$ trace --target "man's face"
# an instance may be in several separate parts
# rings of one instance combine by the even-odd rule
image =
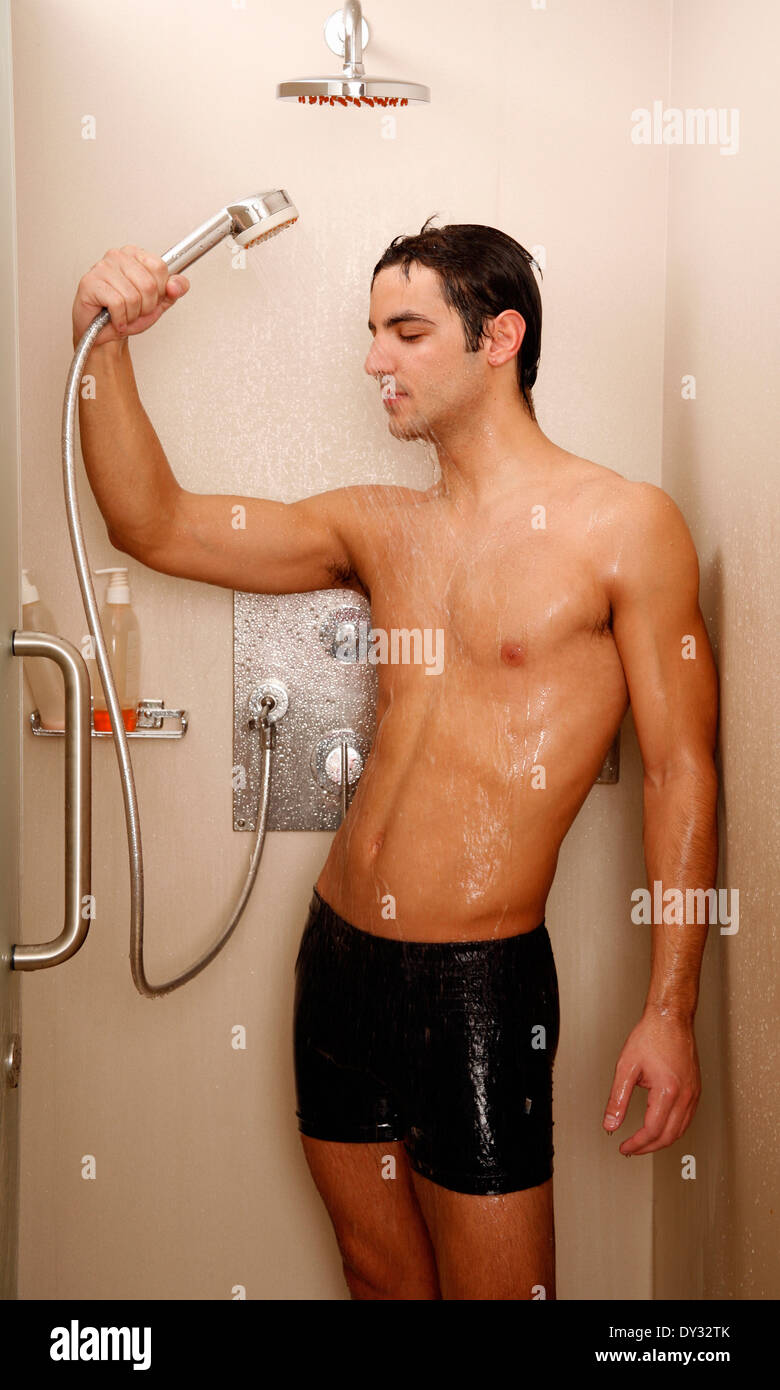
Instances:
[[[376,380],[391,434],[398,439],[427,439],[435,443],[445,438],[452,428],[463,424],[464,414],[475,410],[484,398],[488,383],[484,349],[474,353],[467,351],[462,321],[443,299],[438,274],[430,268],[411,263],[408,282],[400,266],[387,267],[376,276],[370,295],[369,326],[374,341],[365,361],[365,371]]]

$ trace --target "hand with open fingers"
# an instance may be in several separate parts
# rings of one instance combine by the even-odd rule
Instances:
[[[648,1007],[639,1022],[629,1035],[618,1059],[611,1090],[602,1123],[605,1130],[611,1134],[623,1123],[634,1087],[641,1086],[649,1091],[643,1126],[620,1144],[620,1152],[626,1156],[650,1153],[673,1144],[685,1131],[693,1118],[701,1091],[701,1078],[692,1020]]]

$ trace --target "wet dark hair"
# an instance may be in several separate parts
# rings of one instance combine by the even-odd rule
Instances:
[[[418,235],[397,236],[386,249],[373,271],[371,285],[382,269],[400,265],[407,279],[412,261],[431,268],[438,273],[444,299],[459,315],[463,322],[467,351],[478,351],[485,335],[484,321],[512,308],[522,315],[527,328],[516,360],[519,390],[532,419],[536,420],[531,389],[536,381],[540,354],[542,310],[541,296],[532,269],[537,264],[529,252],[509,235],[493,227],[476,224],[451,224],[440,228],[428,227],[436,213],[426,221]]]

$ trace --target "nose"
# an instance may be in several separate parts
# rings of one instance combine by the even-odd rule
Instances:
[[[364,369],[367,374],[375,378],[385,375],[393,374],[393,366],[387,353],[375,337],[364,363]]]

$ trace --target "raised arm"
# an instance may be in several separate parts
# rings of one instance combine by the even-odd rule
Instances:
[[[127,343],[121,355],[96,362],[92,353],[88,369],[96,378],[95,397],[80,400],[82,450],[90,484],[107,524],[109,540],[117,548],[151,568],[180,577],[249,592],[280,593],[339,587],[366,592],[351,552],[349,538],[366,514],[361,487],[336,489],[291,503],[231,494],[201,494],[182,489],[176,481],[159,440],[138,397]],[[111,354],[113,344],[96,352]]]
[[[79,417],[82,452],[89,480],[113,545],[153,569],[225,587],[255,592],[281,593],[343,586],[369,593],[359,575],[353,551],[363,544],[367,517],[363,488],[341,488],[291,503],[242,496],[201,494],[181,489],[140,400],[129,350],[129,338],[150,329],[189,287],[185,276],[169,277],[165,261],[140,248],[131,246],[108,252],[80,281],[72,309],[74,346],[101,307],[108,307],[111,317],[88,357],[86,372],[94,378],[93,391],[79,395]]]
[[[651,484],[633,484],[621,527],[621,537],[612,585],[613,633],[626,676],[644,768],[644,850],[649,889],[660,882],[660,902],[669,889],[678,891],[686,903],[686,889],[712,889],[717,867],[717,777],[714,759],[718,708],[717,673],[698,600],[699,568],[694,546],[682,514],[669,496]],[[603,1123],[609,1133],[622,1123],[635,1084],[650,1090],[643,1127],[619,1146],[624,1155],[648,1153],[669,1145],[682,1135],[693,1117],[702,1087],[693,1029],[701,962],[708,926],[684,919],[682,923],[653,921],[649,987],[642,1018],[627,1040],[619,1058]]]

